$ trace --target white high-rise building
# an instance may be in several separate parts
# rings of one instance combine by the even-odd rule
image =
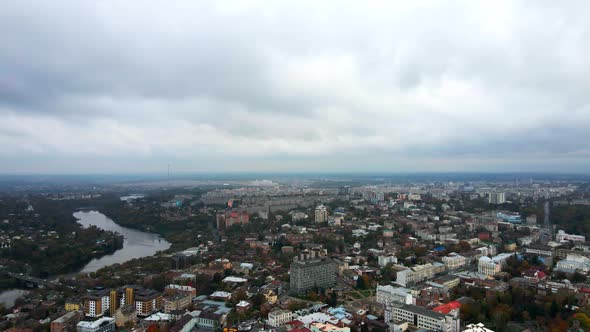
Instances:
[[[489,193],[488,197],[490,205],[491,204],[496,204],[496,205],[505,203],[506,201],[504,192],[491,192],[493,193]]]
[[[388,264],[397,264],[398,262],[397,258],[396,256],[392,254],[387,254],[389,255],[379,255],[378,258],[378,263],[380,267],[384,267]]]
[[[323,223],[328,221],[328,212],[327,208],[323,205],[320,205],[316,207],[315,212],[315,222],[318,223]]]

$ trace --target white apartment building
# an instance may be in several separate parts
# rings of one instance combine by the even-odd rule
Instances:
[[[578,242],[585,242],[585,236],[565,233],[563,230],[559,230],[556,235],[556,241],[559,242],[565,242],[569,241]]]
[[[388,305],[394,303],[413,304],[414,302],[413,296],[411,294],[407,289],[400,287],[394,287],[390,285],[378,285],[376,289],[376,301],[381,304]]]
[[[445,265],[441,263],[436,262],[434,263],[429,263],[421,265],[417,265],[413,267],[405,269],[396,273],[396,283],[401,286],[406,287],[409,285],[412,285],[419,282],[434,278],[435,275],[441,273],[445,271]]]
[[[327,208],[323,205],[320,205],[316,207],[315,212],[315,222],[318,223],[323,223],[328,221],[328,212]]]
[[[268,317],[268,324],[273,327],[278,327],[283,325],[293,320],[293,314],[291,311],[285,310],[277,310],[269,312]]]
[[[388,255],[379,255],[378,258],[378,263],[380,267],[384,267],[388,264],[397,264],[398,261],[396,256],[392,254]]]
[[[488,194],[488,199],[490,204],[502,204],[506,202],[505,195],[505,193],[503,192],[493,192]]]
[[[106,313],[108,313],[110,306],[110,298],[108,293],[104,292],[103,293],[90,296],[84,300],[84,311],[86,316],[94,318],[101,317]]]
[[[446,268],[446,269],[450,271],[460,269],[464,267],[467,263],[467,259],[465,257],[453,252],[446,256],[442,258],[442,261]]]
[[[452,314],[447,315],[414,305],[400,304],[394,304],[386,308],[385,315],[385,323],[399,323],[406,322],[419,329],[424,329],[429,331],[452,332],[460,332],[460,320],[458,316],[458,311]]]

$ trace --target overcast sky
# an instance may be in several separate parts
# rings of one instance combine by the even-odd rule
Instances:
[[[58,0],[44,1],[4,0],[0,6],[0,173],[71,173],[166,172],[168,162],[178,172],[326,171],[401,172],[442,171],[509,171],[590,172],[590,1],[401,1],[397,2],[335,1],[182,1]]]

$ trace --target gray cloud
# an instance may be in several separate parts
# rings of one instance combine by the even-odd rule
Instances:
[[[472,1],[369,4],[350,2],[210,2],[178,1],[164,4],[157,1],[127,2],[105,0],[93,2],[59,0],[50,2],[5,1],[0,12],[0,132],[0,172],[106,172],[159,170],[169,161],[186,171],[321,170],[419,171],[508,170],[586,171],[590,165],[589,150],[584,143],[590,139],[590,68],[587,57],[590,46],[590,27],[584,17],[590,6],[584,1],[555,5],[550,2],[477,3]]]

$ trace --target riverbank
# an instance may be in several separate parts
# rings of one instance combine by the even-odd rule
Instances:
[[[1,217],[7,221],[0,225],[3,236],[11,239],[9,247],[0,250],[0,263],[5,271],[26,274],[44,279],[56,275],[78,271],[93,259],[112,254],[123,246],[124,239],[121,235],[95,227],[83,227],[72,214],[76,210],[71,202],[49,200],[43,197],[32,198],[29,202],[30,208],[21,207],[22,203],[18,198],[9,197],[2,200],[0,204],[1,211],[13,211]],[[15,288],[15,283],[11,280],[0,277],[0,289]]]
[[[108,200],[103,198],[99,203],[99,208],[101,212],[110,218],[117,221],[118,225],[138,230],[158,234],[172,244],[168,252],[174,252],[198,245],[197,238],[200,233],[204,231],[212,233],[216,232],[214,225],[214,214],[194,213],[196,207],[182,204],[172,207],[166,207],[164,203],[173,197],[173,195],[154,195],[144,199],[135,200],[132,204],[112,197]]]
[[[97,228],[103,231],[116,232],[123,239],[120,248],[107,255],[103,255],[90,260],[79,266],[75,270],[71,270],[51,276],[47,276],[47,279],[56,279],[73,277],[81,273],[91,273],[115,264],[122,264],[130,260],[148,257],[155,255],[158,251],[164,251],[170,248],[171,244],[157,234],[144,232],[120,226],[111,219],[98,211],[90,210],[84,210],[73,213],[73,215],[84,229]],[[15,289],[19,285],[11,279],[6,282],[5,287],[0,294],[0,303],[4,304],[6,308],[10,308],[15,299],[26,294],[27,291]]]
[[[73,214],[84,227],[90,227],[95,226],[101,229],[117,233],[121,235],[124,239],[122,248],[111,254],[89,261],[78,273],[86,273],[95,272],[103,267],[115,264],[119,264],[132,259],[155,255],[159,251],[164,251],[170,248],[171,244],[159,235],[152,233],[144,232],[119,225],[110,218],[98,211],[91,210],[89,211],[79,211]]]

